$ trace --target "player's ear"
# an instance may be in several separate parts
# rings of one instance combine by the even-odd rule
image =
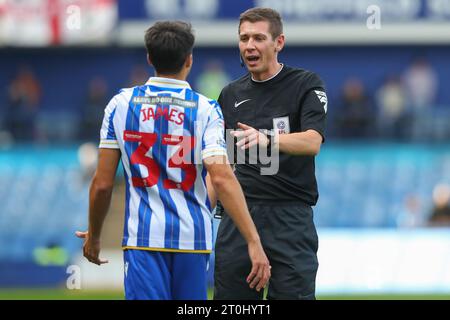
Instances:
[[[191,67],[193,63],[193,56],[191,53],[186,59],[185,63],[185,67],[187,68],[191,68]]]

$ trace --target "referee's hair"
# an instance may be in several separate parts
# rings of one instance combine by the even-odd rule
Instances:
[[[283,33],[283,25],[281,16],[276,10],[269,8],[256,7],[247,10],[240,15],[238,34],[240,31],[240,26],[244,21],[248,21],[252,23],[260,21],[269,21],[269,31],[272,35],[272,39],[276,39],[280,35]]]
[[[185,62],[187,57],[192,53],[195,38],[193,34],[191,24],[180,21],[158,21],[145,32],[145,45],[151,62],[158,74],[176,74],[181,71],[182,67]]]

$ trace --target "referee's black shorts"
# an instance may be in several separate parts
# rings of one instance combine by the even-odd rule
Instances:
[[[272,266],[267,299],[315,299],[315,282],[318,265],[317,255],[318,239],[313,219],[313,212],[310,206],[299,203],[284,205],[268,205],[254,204],[248,203],[249,209],[254,222],[258,230],[263,246]],[[214,294],[214,299],[241,299],[250,300],[263,299],[263,289],[259,293],[254,289],[250,289],[246,280],[251,268],[251,262],[249,258],[247,244],[229,216],[225,212],[219,226],[215,249]]]

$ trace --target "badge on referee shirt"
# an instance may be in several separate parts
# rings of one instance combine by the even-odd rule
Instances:
[[[290,129],[289,118],[288,116],[284,116],[286,117],[273,118],[273,126],[274,130],[278,130],[278,133],[281,134],[286,134],[290,133]]]

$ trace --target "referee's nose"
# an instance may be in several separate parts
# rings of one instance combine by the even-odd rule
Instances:
[[[251,51],[255,49],[255,39],[254,41],[253,37],[250,37],[246,44],[246,45],[245,49],[249,51]]]

